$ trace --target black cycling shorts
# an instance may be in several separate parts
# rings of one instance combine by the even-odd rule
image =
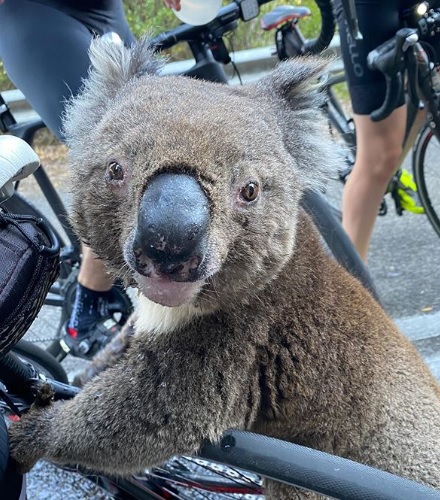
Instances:
[[[348,85],[354,112],[361,115],[367,115],[381,106],[385,99],[386,87],[385,79],[382,73],[378,71],[372,71],[368,68],[366,60],[368,53],[379,45],[391,38],[402,25],[400,18],[400,13],[414,3],[413,1],[391,0],[355,0],[356,10],[358,18],[359,28],[363,36],[361,40],[352,39],[347,28],[347,23],[343,9],[341,0],[334,0],[334,7],[340,34],[340,42]],[[404,105],[404,95],[403,90],[396,107]]]
[[[61,138],[61,119],[66,100],[77,93],[87,75],[90,64],[88,50],[92,37],[96,34],[100,35],[112,31],[117,33],[127,46],[133,43],[134,38],[130,31],[123,11],[122,0],[6,0],[0,6],[0,57],[11,80],[24,94],[29,103],[42,118],[44,122],[52,132]]]

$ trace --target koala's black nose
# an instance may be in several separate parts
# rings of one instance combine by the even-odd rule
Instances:
[[[165,274],[172,275],[183,280],[191,279],[191,275],[196,271],[203,259],[209,224],[210,213],[208,200],[201,187],[194,177],[184,174],[163,173],[153,179],[145,191],[140,203],[138,215],[138,223],[133,246],[134,253],[137,261],[137,267],[146,267],[149,259],[153,264],[156,270]]]

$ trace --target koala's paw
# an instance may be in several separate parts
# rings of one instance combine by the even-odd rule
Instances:
[[[47,410],[53,399],[53,394],[49,385],[45,384],[39,391],[35,402],[27,414],[22,416],[20,420],[9,425],[9,440],[10,456],[15,463],[18,470],[22,473],[28,472],[35,464],[40,459],[44,456],[47,450],[48,434],[50,423],[50,417]]]
[[[116,363],[124,354],[127,350],[133,337],[135,332],[134,327],[134,320],[132,316],[125,325],[112,341],[96,354],[87,368],[74,378],[73,385],[78,387],[82,387],[93,378],[100,373]]]

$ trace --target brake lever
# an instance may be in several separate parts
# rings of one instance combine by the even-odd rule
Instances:
[[[367,59],[367,63],[370,69],[380,71],[384,74],[386,81],[386,94],[385,99],[381,107],[373,111],[370,116],[373,121],[379,121],[384,119],[389,116],[394,109],[398,101],[403,85],[403,75],[405,68],[405,52],[418,41],[418,35],[416,30],[411,28],[401,28],[393,38],[387,41],[368,54]]]

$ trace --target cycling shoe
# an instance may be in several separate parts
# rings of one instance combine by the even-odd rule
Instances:
[[[107,344],[109,343],[120,330],[121,326],[112,318],[106,318],[95,323],[85,332],[79,333],[76,329],[69,327],[67,323],[63,326],[61,343],[65,343],[69,353],[74,356],[86,359],[90,359]]]
[[[421,202],[417,192],[417,187],[415,182],[411,173],[404,169],[400,169],[393,178],[391,191],[396,204],[397,209],[405,210],[417,214],[424,214],[425,210]]]

